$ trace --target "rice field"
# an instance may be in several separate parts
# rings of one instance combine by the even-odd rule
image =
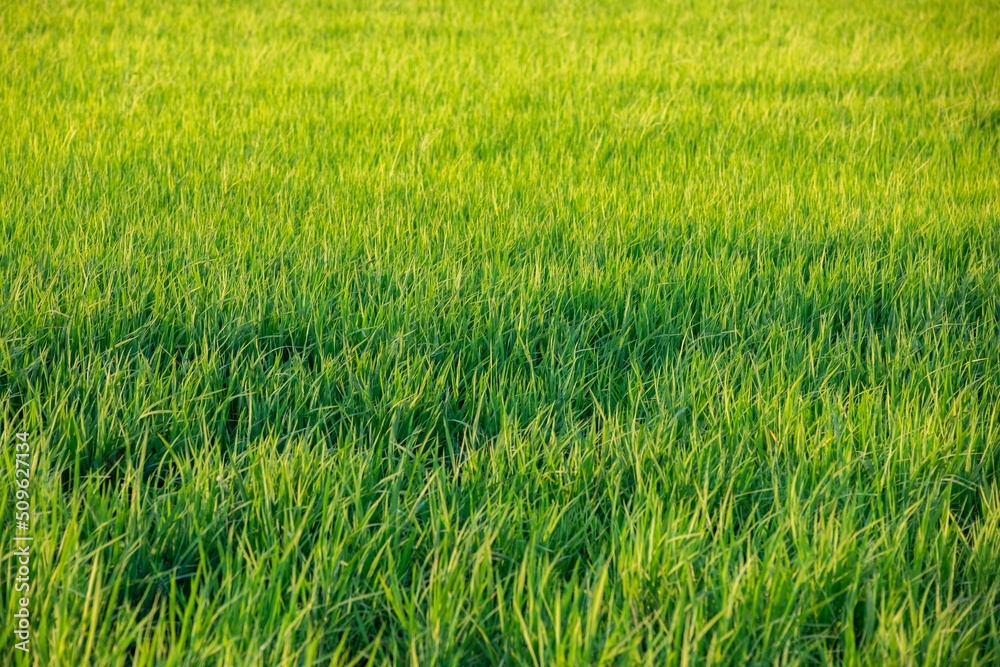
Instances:
[[[4,637],[0,663],[42,665],[998,665],[1000,655],[1000,4],[985,0],[707,2],[703,0],[287,0],[136,2],[31,0],[0,4],[0,599]],[[19,599],[16,536],[31,534],[30,653],[14,646]],[[30,526],[17,528],[18,432],[30,440]]]

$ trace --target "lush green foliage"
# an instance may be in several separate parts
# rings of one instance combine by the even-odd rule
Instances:
[[[989,1],[704,3],[700,1],[190,3],[5,3],[0,9],[0,407],[3,429],[3,553],[12,541],[13,432],[33,433],[35,664],[395,664],[994,663],[1000,657],[1000,9]],[[14,561],[4,557],[0,604],[10,618]]]

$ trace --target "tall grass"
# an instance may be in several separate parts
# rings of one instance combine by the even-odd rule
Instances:
[[[35,1],[0,5],[0,415],[3,432],[2,552],[13,539],[13,433],[33,433],[34,665],[525,664],[995,664],[1000,658],[1000,15],[993,2],[653,2],[98,2]],[[2,560],[0,607],[13,614],[15,559]]]

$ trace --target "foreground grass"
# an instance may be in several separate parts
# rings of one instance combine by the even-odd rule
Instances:
[[[863,3],[621,3],[371,3],[5,4],[0,10],[0,407],[3,424],[3,553],[12,540],[13,432],[33,433],[33,663],[46,665],[285,664],[685,664],[698,663],[995,664],[1000,658],[1000,49],[1000,10],[989,2],[908,2],[876,10]],[[10,619],[15,560],[3,558],[0,604]],[[4,661],[14,653],[6,619]]]

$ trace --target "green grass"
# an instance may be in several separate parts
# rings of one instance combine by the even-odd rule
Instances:
[[[533,664],[998,664],[1000,651],[1000,5],[985,1],[817,2],[483,1],[85,3],[34,0],[0,5],[0,370],[3,658],[12,658],[14,432],[33,433],[33,665]]]

